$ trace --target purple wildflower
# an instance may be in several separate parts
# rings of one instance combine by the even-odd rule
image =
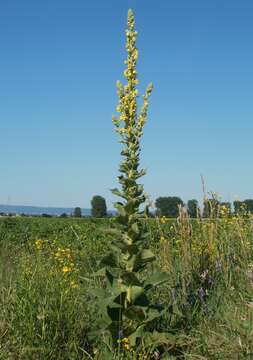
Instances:
[[[205,288],[204,290],[202,287],[198,289],[198,295],[201,301],[204,301],[204,298],[206,294]]]

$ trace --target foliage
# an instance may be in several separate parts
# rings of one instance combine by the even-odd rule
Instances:
[[[200,209],[199,211],[198,201],[194,199],[190,200],[188,200],[187,205],[188,215],[189,213],[190,218],[197,218],[199,215]]]
[[[107,216],[107,211],[106,202],[104,198],[101,196],[97,195],[93,197],[91,201],[91,208],[92,206],[91,212],[93,217],[101,218]]]
[[[116,219],[56,218],[12,218],[0,219],[0,320],[0,360],[14,360],[89,359],[99,352],[92,344],[88,336],[94,320],[93,300],[89,295],[94,285],[86,280],[93,273],[99,270],[98,262],[109,248],[110,240],[115,237],[107,232]],[[160,359],[164,350],[177,359],[231,359],[231,353],[237,359],[250,359],[253,349],[252,337],[253,319],[253,256],[252,217],[231,216],[214,219],[188,219],[183,213],[176,221],[165,218],[148,219],[147,223],[151,240],[151,249],[156,256],[159,267],[169,274],[169,281],[160,285],[155,292],[149,293],[154,303],[163,303],[167,310],[157,324],[158,329],[166,333],[168,345],[156,348],[156,358]],[[111,349],[114,359],[154,359],[154,346],[133,352],[132,347],[122,338],[122,353]],[[102,289],[104,285],[100,277],[94,276],[97,286]],[[150,278],[153,270],[147,267],[145,277]]]
[[[227,215],[232,215],[232,211],[231,204],[230,202],[221,202],[219,205],[219,216],[223,217],[224,213]]]
[[[157,212],[159,216],[176,217],[178,216],[179,212],[179,208],[180,204],[182,207],[184,204],[182,200],[178,197],[175,196],[171,197],[160,197],[156,199],[155,205],[157,209]]]
[[[82,216],[81,208],[80,207],[76,207],[74,210],[73,216],[79,218]]]
[[[219,202],[216,198],[212,197],[214,198],[204,199],[204,201],[203,214],[202,214],[204,218],[208,218],[212,217],[214,218],[218,217],[219,207]]]
[[[253,199],[248,199],[244,200],[244,203],[248,212],[251,212],[249,213],[253,214]]]

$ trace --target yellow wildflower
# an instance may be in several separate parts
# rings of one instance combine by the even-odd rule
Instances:
[[[117,342],[123,346],[123,348],[126,348],[124,349],[129,350],[130,348],[129,339],[126,337],[122,339],[118,339]]]
[[[166,217],[164,216],[160,218],[162,219],[159,221],[163,224],[167,223],[166,222]]]
[[[41,249],[43,245],[43,241],[40,239],[39,239],[35,241],[35,245],[38,250],[40,250]]]
[[[78,288],[79,287],[77,283],[75,281],[71,281],[70,283],[70,287],[74,289],[74,288]]]
[[[72,269],[70,267],[66,266],[65,265],[62,269],[63,273],[65,274],[71,271]]]
[[[127,338],[123,338],[122,340],[122,344],[125,349],[129,350],[130,346],[129,343],[129,339]]]
[[[163,236],[160,237],[160,241],[161,243],[165,242],[165,237]]]

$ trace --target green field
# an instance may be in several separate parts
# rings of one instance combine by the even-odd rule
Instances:
[[[112,236],[107,234],[108,227],[114,227],[114,219],[85,219],[1,218],[0,226],[0,360],[14,359],[88,359],[99,358],[96,346],[90,340],[88,334],[96,317],[92,289],[100,280],[93,275],[99,268],[99,261],[106,252]],[[183,217],[176,220],[160,219],[152,219],[146,220],[149,231],[149,243],[157,258],[156,266],[169,274],[169,281],[159,287],[151,295],[154,300],[166,307],[167,311],[159,321],[159,329],[170,335],[164,347],[168,359],[253,359],[253,290],[252,281],[253,261],[252,220],[238,217],[204,221],[192,220]],[[128,347],[122,351],[113,354],[114,359],[155,359],[155,354],[159,360],[159,348],[136,353]],[[156,272],[153,264],[147,271]],[[103,281],[99,285],[103,288]]]

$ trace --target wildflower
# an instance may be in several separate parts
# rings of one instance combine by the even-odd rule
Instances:
[[[204,280],[205,280],[208,274],[209,270],[207,268],[200,276],[201,279]]]
[[[74,281],[71,281],[70,283],[70,287],[73,289],[78,288],[78,284]]]
[[[160,242],[163,243],[165,242],[165,237],[163,236],[160,237]]]
[[[65,274],[71,271],[71,268],[67,266],[64,266],[62,269],[63,273]]]
[[[122,338],[121,340],[121,338],[117,340],[118,343],[122,345],[122,347],[126,349],[127,350],[131,349],[130,348],[129,339],[126,337]]]
[[[163,216],[160,221],[163,225],[164,224],[166,223],[166,218],[167,217]]]
[[[40,239],[39,239],[35,241],[35,245],[38,250],[42,249],[43,243],[44,242]]]
[[[38,314],[37,317],[38,320],[40,321],[45,319],[45,315],[43,314]]]
[[[203,301],[206,294],[206,293],[205,289],[201,287],[201,288],[198,289],[198,295],[201,301]]]

